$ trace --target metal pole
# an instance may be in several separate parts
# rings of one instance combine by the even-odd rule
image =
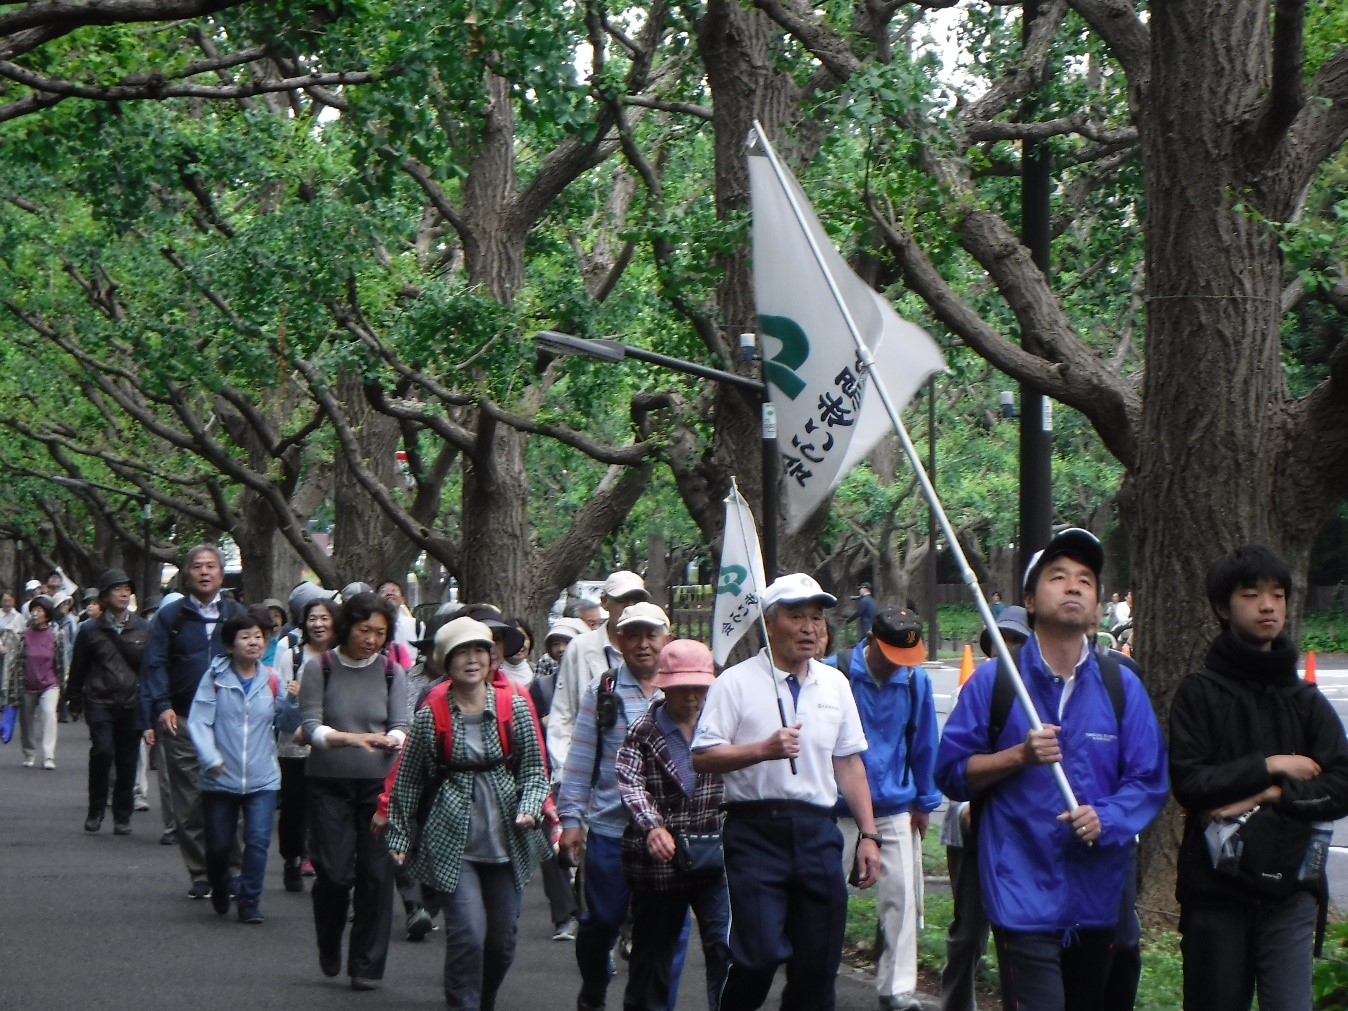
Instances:
[[[1051,406],[1040,390],[1022,383],[1020,387],[1019,508],[1019,539],[1015,573],[1023,573],[1030,557],[1050,540],[1052,517],[1052,457]],[[1050,152],[1046,144],[1025,139],[1022,143],[1022,241],[1043,273],[1048,275],[1050,260]],[[1029,42],[1033,22],[1039,12],[1039,0],[1023,0],[1022,45]],[[1033,337],[1022,333],[1022,344],[1031,352],[1037,351]],[[1026,103],[1026,111],[1031,112],[1038,103],[1033,95]],[[1018,580],[1010,599],[1020,599]]]
[[[1000,661],[1008,671],[1016,697],[1032,729],[1039,730],[1043,725],[1040,719],[975,575],[961,547],[916,449],[881,377],[874,368],[874,355],[866,344],[809,228],[794,195],[784,181],[784,170],[760,125],[755,121],[754,128],[817,262],[853,341],[860,361],[867,374],[875,394],[879,396],[918,481],[947,538],[952,555],[960,567],[962,579],[970,588],[980,615],[994,645]],[[1060,762],[1049,767],[1069,811],[1079,806]]]
[[[769,583],[777,576],[779,508],[777,424],[775,410],[768,398],[767,390],[764,385],[761,408],[762,474],[762,542],[765,577]]]
[[[926,567],[928,597],[930,612],[928,623],[927,641],[930,645],[929,655],[935,660],[939,648],[940,638],[938,593],[939,593],[937,544],[938,522],[934,511],[929,502],[927,528],[929,542],[928,563]],[[928,382],[927,392],[928,406],[928,471],[934,488],[936,481],[936,411],[935,407],[936,379],[934,375]]]

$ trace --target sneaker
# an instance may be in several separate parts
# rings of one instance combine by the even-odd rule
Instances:
[[[378,989],[380,985],[380,981],[374,979],[355,976],[350,977],[350,986],[353,991],[370,991]]]
[[[45,759],[43,763],[43,769],[49,771],[54,771],[56,768],[56,764],[53,759]]]
[[[89,815],[84,822],[83,827],[85,832],[92,833],[96,833],[100,831],[104,815],[100,813]]]
[[[303,892],[303,881],[299,861],[295,860],[287,860],[283,867],[283,884],[286,891],[291,892]]]
[[[132,834],[132,829],[129,822],[114,822],[114,834],[118,836],[126,836]]]
[[[879,997],[879,1008],[883,1011],[923,1011],[924,1005],[914,992],[905,992],[893,995]]]
[[[134,802],[134,810],[137,812],[144,812],[150,810],[150,806],[147,800],[138,797]]]
[[[264,918],[260,911],[259,904],[255,901],[245,901],[238,902],[237,918],[240,923],[251,924],[260,924],[264,922]]]
[[[159,845],[164,846],[172,846],[177,844],[175,829],[168,829],[162,833],[159,841]]]
[[[575,941],[578,926],[577,921],[574,917],[555,925],[555,931],[552,937],[554,941]]]
[[[35,758],[27,758],[23,760],[22,765],[25,768],[33,768],[35,765]]]
[[[310,861],[304,860],[301,864],[300,870],[303,877],[315,877],[315,872],[314,867]]]
[[[209,883],[204,880],[194,880],[186,896],[190,899],[195,900],[205,899],[211,895],[211,889]]]
[[[407,941],[420,942],[434,928],[434,921],[430,914],[421,906],[417,905],[408,912],[405,925]]]

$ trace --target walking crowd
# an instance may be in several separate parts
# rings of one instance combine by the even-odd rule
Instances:
[[[1100,636],[1102,547],[1085,529],[1059,532],[1024,571],[1021,606],[997,606],[996,620],[1024,684],[992,655],[965,683],[940,732],[920,617],[864,594],[857,646],[835,651],[824,613],[839,602],[807,573],[782,575],[760,592],[766,648],[717,674],[706,643],[672,637],[670,621],[635,572],[611,573],[597,602],[583,601],[547,628],[536,663],[532,630],[487,604],[446,604],[421,625],[394,580],[331,591],[303,582],[282,600],[245,605],[224,594],[222,556],[208,544],[186,554],[179,592],[138,602],[128,573],[109,569],[78,616],[63,575],[0,596],[5,741],[18,718],[24,766],[55,769],[55,738],[63,707],[90,732],[86,832],[100,832],[110,805],[114,834],[129,835],[134,811],[148,809],[148,770],[157,771],[164,845],[178,845],[191,897],[245,924],[264,924],[264,877],[275,834],[287,892],[311,891],[318,971],[367,992],[383,980],[398,895],[407,939],[422,940],[443,920],[445,1001],[451,1009],[492,1009],[515,955],[522,893],[538,869],[557,941],[575,942],[578,1011],[606,1008],[618,950],[629,958],[622,1008],[667,1011],[691,985],[714,1011],[760,1008],[784,967],[783,1009],[833,1009],[851,886],[876,889],[879,949],[874,982],[880,1008],[918,1008],[917,942],[923,907],[922,840],[943,797],[951,799],[943,827],[955,907],[941,983],[943,1011],[975,1009],[975,975],[991,931],[1004,1008],[1038,1011],[1132,1008],[1140,969],[1135,844],[1172,792],[1185,813],[1176,884],[1188,1009],[1310,1009],[1312,953],[1322,938],[1328,895],[1323,866],[1331,822],[1348,814],[1348,740],[1333,708],[1297,675],[1297,651],[1284,630],[1292,575],[1277,554],[1259,545],[1239,547],[1210,566],[1205,589],[1218,629],[1202,668],[1185,677],[1173,699],[1167,743],[1138,667]],[[683,980],[684,958],[695,919],[705,978]]]

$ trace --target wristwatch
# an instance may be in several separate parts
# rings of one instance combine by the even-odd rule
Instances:
[[[867,839],[872,841],[879,847],[884,846],[881,838],[877,833],[867,832],[860,832],[859,835],[860,839]]]

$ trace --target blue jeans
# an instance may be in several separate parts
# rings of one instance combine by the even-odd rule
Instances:
[[[673,960],[686,951],[689,908],[696,914],[704,956],[709,1011],[717,1011],[729,963],[728,937],[730,920],[729,899],[724,874],[694,879],[685,887],[662,891],[637,889],[632,892],[632,946],[624,1005],[625,1011],[670,1011],[676,1002],[670,991]]]
[[[994,926],[993,933],[999,962],[1003,1007],[1009,1011],[1098,1011],[1104,1003],[1116,928],[1074,930],[1065,945],[1062,931],[1031,933],[1002,930]]]
[[[480,864],[464,860],[461,868],[458,887],[453,893],[425,891],[438,899],[444,913],[446,947],[444,969],[444,990],[448,1008],[458,1011],[493,1011],[496,995],[515,956],[521,896],[510,864]]]
[[[585,908],[580,917],[575,945],[577,962],[582,979],[580,999],[589,1005],[603,1006],[609,982],[614,972],[611,953],[627,914],[631,893],[621,869],[621,839],[607,837],[591,832],[587,838],[584,857],[583,875]],[[689,925],[686,913],[670,973],[670,1006],[676,1005],[678,988],[686,952]]]
[[[243,851],[241,869],[236,891],[237,897],[241,902],[255,902],[259,899],[264,881],[277,800],[277,790],[268,790],[239,794],[208,790],[201,790],[201,799],[205,824],[205,847],[207,878],[213,890],[227,888],[229,859],[241,812],[243,817]]]

